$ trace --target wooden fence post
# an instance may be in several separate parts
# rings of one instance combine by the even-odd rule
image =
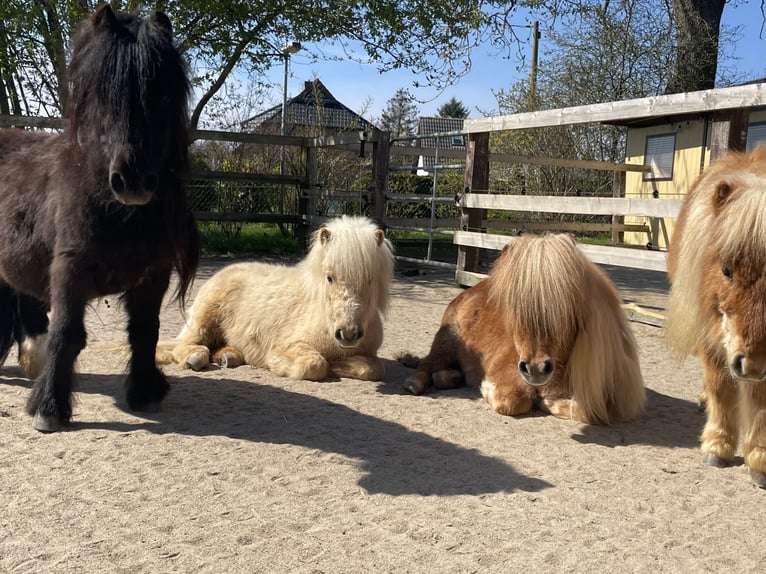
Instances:
[[[379,131],[374,141],[373,146],[372,199],[372,217],[379,225],[383,226],[386,212],[386,194],[388,185],[388,181],[390,154],[390,132],[383,131]]]
[[[317,198],[316,198],[318,178],[318,148],[315,146],[305,146],[301,148],[301,162],[304,174],[303,189],[299,189],[298,211],[303,220],[296,230],[296,237],[300,248],[304,253],[308,248],[308,240],[310,233],[310,226],[311,216],[316,213],[317,205]]]
[[[745,151],[750,109],[734,109],[723,111],[713,113],[711,133],[710,158],[711,162],[727,152],[728,151]]]
[[[618,198],[624,198],[626,193],[626,171],[615,171],[613,174],[613,197]],[[618,231],[613,229],[611,235],[611,241],[613,245],[624,244],[624,231]],[[612,225],[624,225],[624,216],[620,215],[612,215]]]
[[[469,134],[466,149],[466,164],[464,182],[464,194],[473,193],[487,193],[489,185],[489,132],[484,132]],[[479,248],[458,245],[456,280],[463,271],[478,272]],[[461,207],[461,213],[460,230],[465,231],[483,230],[483,224],[485,217],[485,210],[481,209]]]

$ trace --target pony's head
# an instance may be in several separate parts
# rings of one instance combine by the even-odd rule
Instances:
[[[587,261],[571,236],[563,234],[540,236],[522,236],[509,243],[495,262],[489,278],[489,302],[496,306],[513,337],[513,342],[519,357],[517,368],[523,380],[532,387],[546,385],[562,375],[578,334],[585,308],[584,301],[587,294],[583,292],[584,278]]]
[[[708,308],[707,317],[719,317],[719,324],[707,325],[694,324],[695,316],[685,317],[699,333],[713,335],[725,351],[725,360],[731,374],[737,380],[766,381],[766,148],[759,148],[749,154],[733,153],[716,162],[701,178],[693,191],[698,200],[684,226],[687,233],[676,274],[693,272],[697,275],[698,303],[703,311]],[[674,294],[675,298],[694,295],[685,291]]]
[[[115,12],[106,3],[80,26],[72,41],[72,56],[68,72],[69,94],[66,108],[70,123],[71,136],[82,149],[84,157],[106,173],[106,183],[116,199],[125,205],[142,205],[152,201],[161,189],[165,178],[178,176],[187,167],[189,83],[181,56],[174,46],[171,22],[163,12],[153,12],[146,19],[133,15]]]
[[[383,231],[367,218],[343,216],[329,222],[312,235],[312,245],[306,260],[311,270],[312,280],[319,283],[319,290],[324,302],[331,336],[341,348],[354,348],[362,342],[371,319],[385,313],[389,301],[394,262],[392,246],[385,236]]]

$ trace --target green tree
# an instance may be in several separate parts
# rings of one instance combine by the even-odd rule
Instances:
[[[281,57],[280,48],[287,38],[304,44],[304,54],[321,61],[329,50],[311,49],[328,42],[346,53],[341,58],[376,64],[380,72],[403,68],[410,69],[418,80],[413,83],[442,87],[453,83],[471,68],[471,48],[490,41],[499,49],[508,49],[517,39],[510,19],[518,1],[480,0],[433,2],[425,0],[362,3],[350,0],[284,3],[273,0],[229,0],[223,3],[204,0],[159,0],[146,2],[113,0],[112,4],[115,9],[163,9],[173,21],[176,40],[194,71],[195,94],[200,95],[192,113],[192,125],[196,128],[208,103],[219,96],[231,76],[258,78]],[[0,7],[0,81],[4,82],[0,94],[8,103],[16,93],[20,104],[18,111],[54,114],[62,109],[66,93],[65,56],[72,29],[102,0],[5,0]]]
[[[439,117],[450,118],[468,118],[469,112],[462,102],[453,97],[441,106],[440,106],[437,112]]]
[[[382,113],[381,122],[381,129],[390,133],[392,137],[398,137],[414,135],[417,127],[419,111],[414,102],[414,98],[410,92],[405,88],[401,88],[396,91],[393,97],[388,100],[386,108]]]

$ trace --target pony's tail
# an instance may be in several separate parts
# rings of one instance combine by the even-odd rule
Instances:
[[[609,279],[594,265],[596,271],[588,291],[587,308],[584,315],[585,324],[581,326],[569,363],[569,375],[574,399],[592,423],[606,424],[633,419],[640,415],[645,406],[646,394],[640,367],[636,342],[622,308],[619,294]]]
[[[7,285],[0,282],[0,366],[4,363],[12,347],[19,339],[20,335],[19,330],[20,325],[19,316],[18,295]]]

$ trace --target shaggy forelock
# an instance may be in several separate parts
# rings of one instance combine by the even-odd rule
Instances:
[[[361,217],[344,216],[329,221],[324,227],[329,233],[329,239],[323,244],[321,240],[322,229],[316,230],[312,236],[311,247],[307,259],[318,273],[331,273],[354,290],[367,290],[378,299],[383,308],[387,307],[389,296],[389,288],[393,275],[393,253],[390,242],[384,239],[382,244],[378,243],[376,232],[378,228],[371,220]]]
[[[77,31],[72,43],[72,57],[68,71],[70,94],[67,111],[75,125],[94,125],[100,114],[109,113],[112,118],[125,118],[138,106],[146,112],[152,110],[159,102],[160,97],[173,96],[172,110],[180,110],[183,115],[175,120],[187,124],[188,102],[190,87],[182,58],[173,45],[172,37],[149,20],[119,12],[116,16],[117,23],[113,29],[96,28],[91,20],[86,20]]]
[[[587,260],[568,236],[558,234],[540,237],[526,236],[519,238],[503,252],[494,265],[490,277],[489,298],[508,312],[507,319],[519,328],[538,337],[573,336],[582,320],[584,294],[583,289]]]

